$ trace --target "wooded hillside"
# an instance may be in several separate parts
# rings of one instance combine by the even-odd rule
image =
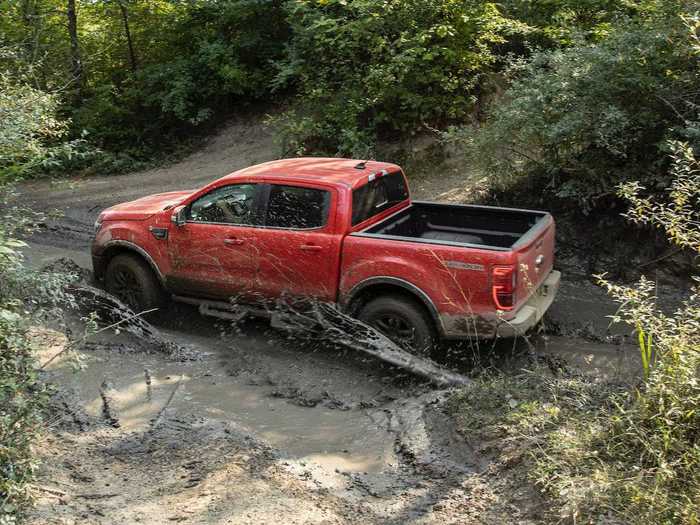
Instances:
[[[169,0],[6,0],[0,3],[1,72],[3,89],[3,136],[26,135],[45,146],[73,141],[61,150],[2,151],[0,167],[5,175],[35,173],[49,169],[74,170],[90,166],[98,172],[128,171],[254,103],[261,111],[276,103],[287,109],[273,118],[285,155],[322,154],[372,157],[378,141],[395,140],[428,130],[442,131],[478,152],[474,161],[484,164],[491,177],[533,176],[538,185],[586,210],[611,196],[618,181],[641,178],[652,187],[667,184],[668,139],[698,144],[698,105],[697,2],[649,0],[623,2],[606,0],[532,2],[519,0],[501,2],[442,0],[245,0],[180,2]],[[22,101],[34,97],[44,101],[32,110],[33,125],[15,116]],[[55,123],[37,127],[37,110]]]

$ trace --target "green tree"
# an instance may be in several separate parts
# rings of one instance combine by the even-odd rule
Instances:
[[[639,179],[650,188],[663,188],[669,183],[667,139],[679,139],[698,144],[698,109],[700,101],[700,64],[693,44],[698,28],[676,12],[643,19],[629,20],[599,42],[537,53],[531,59],[518,61],[511,70],[512,82],[505,94],[503,102],[494,107],[488,123],[477,133],[465,128],[462,135],[472,147],[477,161],[481,161],[488,172],[505,186],[521,180],[529,180],[531,185],[548,191],[537,193],[550,199],[554,196],[566,202],[576,204],[585,212],[616,200],[616,187],[620,181]]]
[[[298,91],[294,109],[278,122],[288,142],[288,149],[295,152],[316,151],[363,156],[369,156],[378,134],[409,133],[426,125],[443,125],[466,120],[473,107],[482,77],[496,62],[495,47],[504,42],[507,36],[520,30],[519,24],[504,17],[496,3],[488,2],[464,2],[456,0],[387,0],[380,2],[369,0],[304,0],[286,3],[292,31],[285,60],[280,63],[275,87],[292,86]]]

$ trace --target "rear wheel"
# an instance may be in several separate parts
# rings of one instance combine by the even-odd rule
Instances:
[[[162,307],[165,302],[163,290],[153,270],[138,255],[128,254],[121,254],[116,256],[109,262],[105,274],[105,284],[107,291],[114,295],[136,312],[141,312]]]
[[[424,307],[413,300],[399,296],[389,295],[379,297],[370,301],[362,307],[358,315],[358,319],[368,324],[386,336],[399,346],[418,356],[430,357],[437,346],[438,340],[431,320]]]

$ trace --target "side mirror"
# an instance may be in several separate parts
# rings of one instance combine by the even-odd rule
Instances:
[[[186,223],[186,207],[180,207],[173,210],[171,217],[171,221],[175,226],[180,227],[184,226]]]

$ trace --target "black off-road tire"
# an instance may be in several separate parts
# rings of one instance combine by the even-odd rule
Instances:
[[[134,254],[124,253],[116,256],[109,262],[105,274],[105,289],[126,304],[137,313],[157,308],[162,308],[166,303],[166,295],[152,268],[140,257]]]
[[[416,355],[423,357],[432,357],[438,346],[439,341],[435,330],[433,321],[424,307],[414,300],[400,295],[383,295],[367,302],[359,311],[357,318],[381,332],[398,345]],[[398,320],[394,325],[394,330],[392,330],[390,319]],[[410,329],[410,338],[407,332],[398,328],[403,327]],[[407,337],[401,337],[403,332]]]

